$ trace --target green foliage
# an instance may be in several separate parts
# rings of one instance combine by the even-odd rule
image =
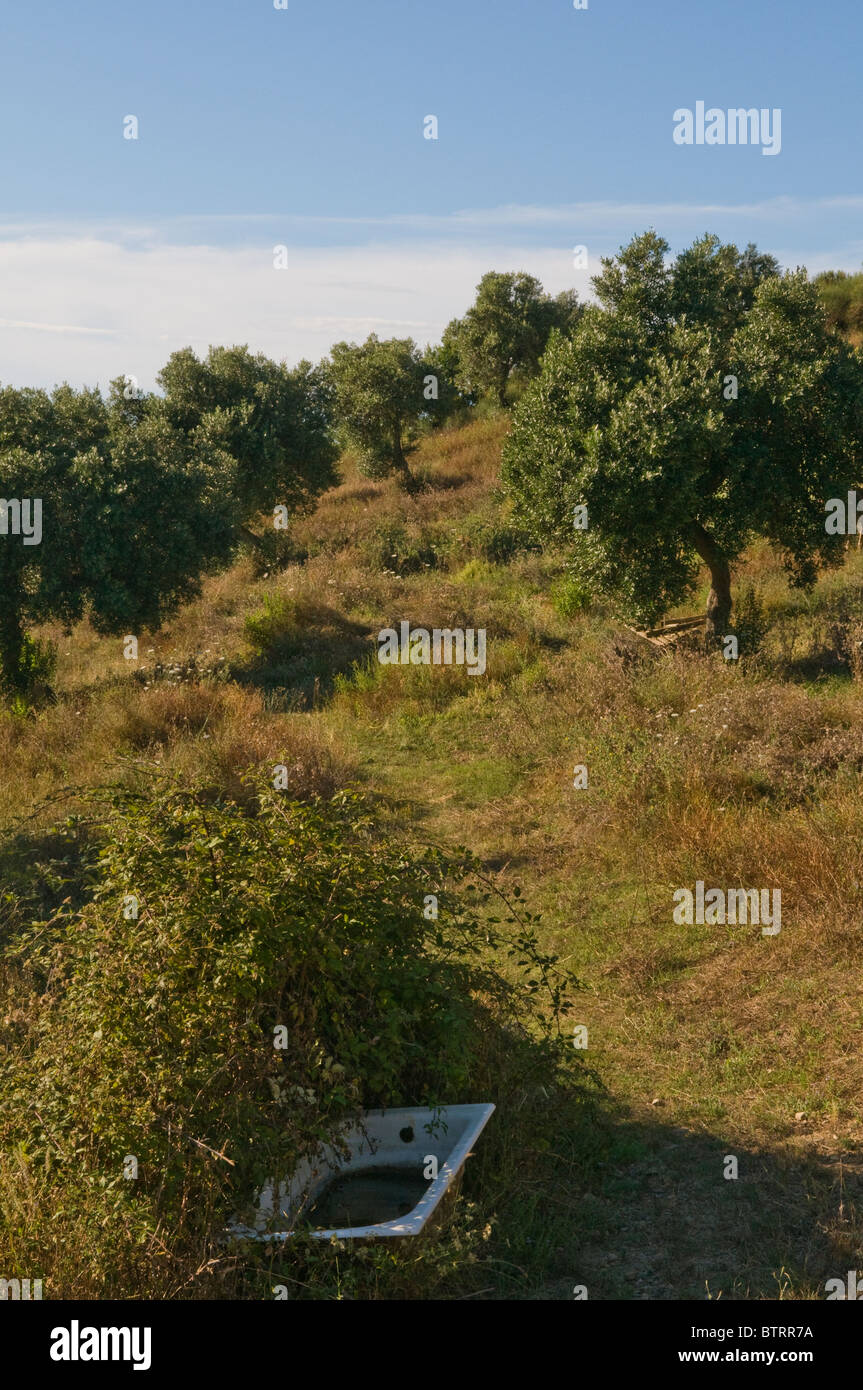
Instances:
[[[257,613],[248,615],[245,620],[244,629],[246,638],[257,653],[261,654],[270,650],[275,642],[289,638],[294,638],[302,629],[297,603],[282,596],[265,595],[262,609]]]
[[[586,610],[590,605],[590,594],[576,576],[567,574],[555,582],[552,588],[552,604],[558,615],[567,620],[575,617]]]
[[[23,691],[28,683],[23,636],[27,625],[55,619],[68,628],[88,611],[97,632],[123,634],[154,626],[199,592],[201,574],[226,562],[232,550],[234,473],[231,459],[219,448],[198,440],[194,447],[156,410],[142,410],[139,419],[114,396],[108,405],[96,391],[75,392],[65,385],[52,393],[6,388],[0,393],[0,497],[42,501],[42,542],[26,546],[21,536],[0,535],[0,659],[6,691]]]
[[[735,604],[733,629],[738,637],[740,655],[756,654],[760,649],[769,630],[770,624],[762,602],[753,584],[743,586]]]
[[[476,403],[471,394],[460,387],[458,354],[453,343],[447,340],[433,346],[427,346],[424,353],[424,367],[426,376],[433,374],[437,382],[437,399],[424,401],[430,425],[435,427],[458,418],[466,418],[470,407]]]
[[[529,529],[509,517],[493,518],[480,515],[471,517],[457,532],[424,525],[410,527],[391,518],[379,524],[362,543],[362,553],[366,562],[376,569],[403,577],[474,560],[494,565],[507,565],[520,553],[539,549]]]
[[[247,617],[244,625],[245,635],[253,650],[261,657],[270,656],[277,652],[287,655],[312,638],[319,641],[322,629],[348,636],[363,631],[359,626],[328,606],[307,598],[265,595],[261,610]]]
[[[478,527],[471,537],[471,548],[478,557],[495,565],[507,565],[520,553],[538,549],[535,539],[526,527],[515,522],[512,518],[507,517],[500,520],[490,521]]]
[[[5,1152],[20,1151],[64,1193],[65,1215],[84,1210],[94,1244],[86,1258],[105,1258],[119,1228],[151,1241],[158,1230],[174,1251],[217,1241],[221,1222],[269,1176],[287,1172],[299,1156],[336,1137],[343,1117],[361,1106],[454,1103],[495,1082],[480,1070],[491,1046],[528,1049],[548,1068],[564,1046],[559,1027],[572,981],[537,944],[536,919],[512,905],[497,916],[483,886],[466,891],[478,868],[467,853],[454,858],[432,849],[412,854],[385,836],[362,801],[342,793],[331,802],[301,805],[259,781],[246,809],[200,788],[148,781],[146,785],[105,790],[88,818],[88,900],[82,908],[66,903],[16,933],[1,959],[0,992],[17,1020],[0,1053],[0,1141]],[[125,1155],[138,1158],[139,1180],[122,1182]],[[428,893],[438,896],[439,919],[423,915]],[[288,1048],[274,1048],[274,1028],[288,1028]],[[46,1222],[54,1219],[57,1201],[46,1204]],[[129,912],[130,893],[140,906],[136,917]]]
[[[330,629],[347,634],[359,631],[358,625],[326,605],[304,597],[290,597],[279,594],[264,596],[262,609],[246,617],[244,626],[245,636],[252,648],[259,656],[272,655],[276,649],[286,654],[310,638],[319,636],[321,629]]]
[[[57,655],[56,646],[48,641],[31,637],[25,634],[23,638],[19,659],[18,678],[23,689],[27,691],[33,691],[40,687],[49,686],[56,669]],[[0,670],[0,681],[2,681],[2,670]]]
[[[443,543],[439,535],[427,528],[421,528],[417,534],[410,534],[403,524],[392,519],[379,524],[363,544],[363,554],[368,563],[378,570],[390,572],[402,576],[419,573],[425,570],[437,567],[441,562]]]
[[[255,577],[260,578],[285,569],[292,565],[304,564],[308,558],[308,549],[297,543],[290,531],[270,528],[261,535],[255,535],[254,543],[250,545],[250,556]]]
[[[818,564],[836,562],[840,552],[825,530],[824,498],[842,495],[859,470],[863,432],[854,408],[863,380],[863,364],[829,331],[815,291],[802,271],[778,276],[771,258],[725,246],[708,235],[666,265],[667,244],[652,232],[632,241],[593,281],[602,307],[588,307],[571,339],[553,335],[541,372],[516,411],[514,428],[504,450],[504,477],[516,501],[516,513],[540,539],[565,547],[577,577],[590,591],[611,593],[631,616],[651,624],[691,592],[700,556],[709,565],[715,590],[727,589],[728,568],[754,536],[767,536],[783,550],[794,582],[810,584]],[[574,507],[587,504],[589,529],[574,530]],[[738,399],[724,398],[726,376],[739,380]]]
[[[166,395],[162,406],[151,397],[151,409],[163,408],[172,427],[186,435],[194,447],[221,449],[234,460],[239,521],[279,503],[293,510],[305,507],[336,480],[333,469],[337,453],[330,435],[331,396],[324,372],[304,360],[293,371],[261,354],[252,355],[246,346],[212,347],[201,361],[190,347],[173,353],[157,378]]]
[[[351,620],[328,605],[303,596],[267,595],[261,610],[246,619],[245,635],[251,651],[251,660],[233,666],[235,678],[273,692],[278,701],[287,701],[292,708],[315,705],[330,692],[335,673],[349,669],[354,662],[365,657],[369,648],[369,634],[366,627]]]
[[[339,342],[332,347],[328,378],[334,396],[336,417],[347,441],[359,451],[361,471],[369,478],[384,478],[395,470],[409,489],[414,485],[405,454],[418,429],[421,416],[428,408],[423,385],[426,367],[412,339],[382,341],[372,333],[363,345]]]
[[[553,328],[569,333],[579,318],[580,308],[573,290],[553,298],[543,293],[540,281],[524,272],[506,273],[488,272],[479,282],[475,303],[461,320],[453,320],[445,330],[441,351],[450,362],[459,364],[455,379],[458,390],[473,400],[489,395],[502,407],[506,404],[508,384],[513,373],[524,378],[534,375]]]

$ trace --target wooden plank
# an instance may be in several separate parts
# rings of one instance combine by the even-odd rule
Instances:
[[[658,628],[643,630],[637,629],[627,624],[623,624],[627,630],[652,645],[662,649],[674,644],[680,637],[694,632],[705,625],[707,619],[703,616],[671,620]]]

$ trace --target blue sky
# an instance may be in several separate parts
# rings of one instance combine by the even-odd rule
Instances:
[[[858,172],[863,120],[857,99],[863,15],[859,0],[822,4],[769,0],[591,0],[578,12],[568,0],[289,0],[285,11],[267,0],[147,0],[146,5],[90,0],[82,6],[50,2],[4,8],[0,24],[0,379],[18,384],[101,383],[124,371],[150,386],[160,363],[177,346],[240,341],[289,361],[323,355],[333,341],[378,332],[434,341],[450,317],[464,310],[486,269],[528,269],[554,291],[573,284],[584,294],[600,257],[651,225],[677,249],[708,228],[742,244],[752,239],[786,264],[857,269],[863,262],[863,190]],[[675,145],[673,113],[698,101],[714,107],[781,108],[781,153],[768,158],[758,146]],[[589,271],[573,268],[573,246],[588,247]],[[273,269],[273,246],[288,246],[288,270]],[[123,139],[125,116],[138,117],[139,139]],[[423,139],[423,119],[437,116],[439,139]]]

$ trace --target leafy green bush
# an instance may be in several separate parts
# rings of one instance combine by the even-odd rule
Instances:
[[[327,605],[302,595],[288,597],[282,594],[264,595],[262,609],[246,618],[244,628],[246,638],[257,655],[265,656],[277,649],[287,652],[311,640],[320,640],[321,635],[327,633],[349,635],[365,630]]]
[[[22,638],[22,642],[15,681],[4,682],[2,670],[0,668],[0,687],[12,688],[14,684],[22,692],[17,701],[17,706],[25,710],[29,707],[28,696],[34,697],[48,688],[56,670],[57,654],[54,644],[44,640],[34,638],[25,633]],[[13,699],[10,706],[16,708],[16,703]]]
[[[411,536],[403,524],[393,521],[387,521],[378,526],[363,545],[363,554],[369,564],[379,570],[392,572],[401,577],[439,566],[443,552],[443,543],[438,534],[425,528]]]
[[[475,548],[480,558],[484,559],[493,564],[505,565],[511,562],[518,553],[529,551],[537,552],[540,548],[526,528],[508,519],[490,522],[479,529],[475,537]]]
[[[293,642],[301,635],[304,626],[297,602],[282,595],[264,595],[262,609],[245,617],[244,633],[252,649],[259,655],[268,653],[275,645]]]
[[[590,603],[590,594],[582,581],[572,574],[566,574],[554,583],[551,594],[552,604],[556,613],[564,619],[571,619],[589,607]]]
[[[361,1106],[454,1103],[494,1089],[501,1054],[527,1048],[552,1073],[569,979],[539,949],[530,913],[488,914],[488,895],[474,889],[475,906],[467,905],[464,884],[477,870],[469,855],[453,860],[432,849],[413,855],[383,836],[360,799],[341,793],[328,803],[298,804],[259,781],[249,807],[241,807],[206,790],[158,781],[141,788],[109,790],[88,831],[101,850],[89,863],[94,886],[84,909],[65,905],[16,933],[1,959],[0,1002],[15,1021],[0,1052],[0,1150],[13,1156],[37,1200],[24,1211],[18,1186],[0,1183],[2,1267],[22,1262],[38,1273],[62,1229],[64,1248],[53,1255],[52,1292],[140,1288],[161,1297],[214,1253],[225,1220],[267,1176],[289,1170],[298,1156],[337,1136],[342,1117]],[[87,1274],[62,1264],[85,1239]],[[137,1180],[123,1178],[129,1155],[138,1160]],[[287,1028],[287,1047],[273,1046],[278,1025]],[[154,1260],[145,1276],[140,1269],[142,1249]],[[440,916],[423,912],[433,893]]]
[[[256,538],[256,544],[251,547],[251,558],[255,577],[260,578],[285,569],[290,565],[304,564],[308,558],[308,549],[297,542],[289,531],[273,529]]]
[[[231,668],[235,679],[274,692],[274,698],[289,700],[294,708],[314,705],[330,691],[335,673],[349,669],[355,661],[363,659],[368,650],[368,630],[327,605],[305,595],[290,596],[278,594],[265,597],[262,609],[246,618],[245,634],[252,651],[252,658]]]
[[[737,636],[741,655],[752,655],[760,650],[770,626],[764,607],[753,585],[749,584],[743,587],[736,602],[734,612],[734,630]]]

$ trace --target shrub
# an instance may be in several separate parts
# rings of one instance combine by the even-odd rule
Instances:
[[[277,531],[273,529],[256,538],[256,544],[250,548],[254,578],[266,577],[271,573],[277,573],[293,565],[304,564],[309,556],[308,548],[299,544],[289,531]]]
[[[362,547],[366,562],[375,569],[392,572],[401,577],[421,572],[438,566],[443,552],[443,543],[437,534],[425,528],[415,535],[411,535],[400,522],[388,521],[378,526]]]
[[[479,529],[475,539],[475,545],[478,555],[492,564],[505,565],[511,562],[517,554],[524,552],[538,553],[540,549],[531,536],[527,529],[509,520],[491,522]]]
[[[21,691],[24,704],[27,705],[27,697],[37,697],[45,694],[55,673],[57,656],[55,644],[23,634],[17,677],[18,687]],[[2,671],[0,671],[0,685],[3,684]]]
[[[297,639],[302,631],[301,615],[296,601],[280,595],[265,595],[262,609],[246,618],[244,626],[245,637],[257,655],[267,654],[276,644],[285,645]]]
[[[741,655],[754,654],[760,650],[770,626],[762,603],[752,583],[743,587],[738,597],[734,612],[734,629],[738,637],[739,647]]]
[[[468,906],[465,881],[477,868],[467,853],[453,860],[432,849],[414,855],[382,835],[363,803],[348,794],[304,806],[256,782],[254,804],[244,807],[160,777],[155,786],[106,790],[91,819],[90,900],[76,911],[62,904],[51,916],[19,931],[2,959],[0,1003],[18,1022],[0,1052],[0,1150],[12,1155],[39,1200],[20,1206],[21,1185],[0,1185],[2,1259],[52,1276],[52,1295],[145,1287],[150,1297],[187,1285],[215,1253],[225,1218],[268,1176],[288,1171],[299,1155],[337,1138],[343,1116],[361,1106],[458,1102],[495,1083],[482,1061],[503,1048],[530,1048],[553,1074],[568,980],[539,950],[532,916],[507,910],[503,918],[487,915],[483,892]],[[428,893],[438,898],[439,918],[430,920],[422,910]],[[128,1155],[138,1159],[137,1181],[122,1177]],[[274,1048],[275,1026],[287,1028],[287,1048]],[[74,1260],[84,1241],[86,1270]],[[536,1008],[542,992],[550,1009]]]
[[[555,612],[564,619],[571,619],[587,609],[590,604],[590,595],[582,581],[572,574],[566,574],[555,582],[552,588],[551,598]]]
[[[364,630],[329,606],[303,596],[289,597],[278,594],[265,596],[262,609],[246,618],[245,635],[254,652],[261,657],[272,655],[276,651],[287,654],[324,633],[334,636],[354,636]]]

